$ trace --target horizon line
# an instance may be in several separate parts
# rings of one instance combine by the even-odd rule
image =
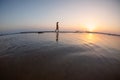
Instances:
[[[99,34],[109,35],[114,36],[119,36],[120,38],[120,34],[109,33],[108,31],[108,33],[104,32],[100,32],[92,31],[70,31],[72,30],[69,31],[65,30],[67,31],[62,30],[64,31],[59,31],[59,33],[86,33]],[[26,31],[13,33],[6,33],[0,34],[0,36],[11,35],[16,34],[20,34],[33,33],[39,33],[37,34],[44,33],[57,33],[55,31],[51,30],[45,30],[41,31]]]

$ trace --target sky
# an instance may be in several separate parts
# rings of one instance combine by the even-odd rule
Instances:
[[[120,0],[0,0],[0,33],[7,32],[26,31],[32,31],[51,30],[55,30],[55,25],[57,21],[59,22],[60,30],[65,30],[84,31],[92,31],[107,32],[120,34],[120,23],[119,25],[120,19]]]

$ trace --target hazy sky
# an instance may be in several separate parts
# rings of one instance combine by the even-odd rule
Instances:
[[[105,31],[107,32],[120,33],[120,0],[0,0],[0,32],[20,31],[33,30],[54,30],[55,28],[55,24],[58,20],[60,23],[60,29],[63,30],[87,30],[90,25],[93,26],[94,26],[94,31],[100,31],[104,32]]]

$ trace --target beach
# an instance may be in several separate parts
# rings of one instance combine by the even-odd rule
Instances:
[[[1,80],[120,80],[120,37],[118,36],[114,36],[101,34],[85,33],[44,33],[40,34],[36,33],[32,33],[24,34],[26,33],[22,34],[16,34],[12,35],[0,36],[0,70]]]

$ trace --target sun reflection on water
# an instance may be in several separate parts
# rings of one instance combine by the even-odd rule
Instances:
[[[86,39],[88,43],[95,43],[96,42],[96,38],[97,38],[94,34],[90,33],[85,35],[85,39]]]

